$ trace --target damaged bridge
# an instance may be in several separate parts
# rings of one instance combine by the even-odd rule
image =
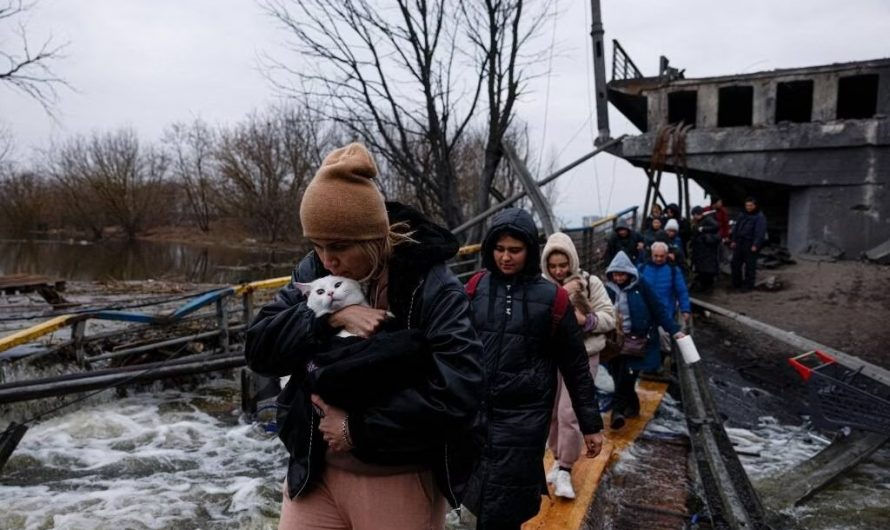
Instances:
[[[640,130],[610,151],[648,172],[657,165],[695,181],[707,191],[723,198],[727,204],[740,205],[747,194],[757,196],[770,221],[772,235],[793,252],[828,253],[855,258],[890,239],[890,59],[876,60],[695,79],[687,79],[663,57],[659,76],[645,77],[615,41],[612,79],[607,85],[608,100]],[[683,135],[681,141],[661,142],[666,134]]]

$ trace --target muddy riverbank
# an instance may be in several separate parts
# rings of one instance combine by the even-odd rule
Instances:
[[[698,295],[701,299],[840,350],[886,368],[890,368],[890,326],[886,323],[890,315],[890,266],[849,261],[839,262],[815,262],[799,260],[797,264],[786,266],[776,270],[758,271],[758,275],[768,276],[773,275],[783,283],[783,289],[776,291],[754,291],[746,294],[728,290],[728,278],[722,278],[718,288],[708,296]]]

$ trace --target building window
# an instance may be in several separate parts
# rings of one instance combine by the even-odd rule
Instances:
[[[813,80],[781,82],[777,84],[776,97],[775,122],[793,122],[797,123],[808,122],[812,121],[813,89]]]
[[[837,105],[837,119],[867,119],[875,116],[877,108],[878,84],[878,74],[867,74],[839,78]]]
[[[728,86],[719,89],[718,112],[718,127],[748,126],[752,126],[753,106],[753,86]]]
[[[681,122],[685,124],[695,126],[697,117],[697,91],[677,91],[668,94],[668,124],[677,124]]]

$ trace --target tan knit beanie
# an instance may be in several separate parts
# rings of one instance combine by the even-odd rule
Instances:
[[[353,143],[337,149],[326,156],[321,166],[305,190],[300,207],[300,216],[304,236],[311,239],[348,240],[371,240],[387,237],[389,225],[383,196],[372,179],[377,176],[377,168],[369,152],[362,144]]]

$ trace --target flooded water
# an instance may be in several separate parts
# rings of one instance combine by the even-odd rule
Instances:
[[[31,427],[7,465],[0,480],[0,529],[191,529],[276,528],[287,454],[276,436],[265,433],[261,426],[242,423],[238,416],[239,385],[233,380],[214,380],[192,392],[163,391],[89,405]]]
[[[100,529],[139,528],[162,529],[257,529],[276,528],[281,486],[287,458],[281,442],[258,425],[244,424],[238,414],[239,386],[234,380],[221,379],[209,382],[191,392],[164,390],[118,399],[107,394],[104,402],[85,405],[30,427],[0,479],[0,529]],[[841,481],[789,513],[803,528],[818,530],[882,529],[890,514],[890,448],[883,448]],[[766,416],[752,429],[730,428],[728,432],[752,480],[766,479],[815,454],[827,444],[827,439],[807,426],[785,426]],[[649,440],[668,439],[687,434],[680,405],[668,396],[644,434]],[[631,449],[618,463],[612,473],[624,473],[647,462],[647,451]],[[450,528],[471,528],[466,524],[452,524]]]
[[[176,243],[164,243],[145,241],[111,241],[99,243],[48,241],[0,241],[0,276],[16,273],[42,274],[67,280],[134,280],[163,279],[201,283],[237,283],[289,274],[293,265],[303,254],[298,252],[267,252],[237,249],[220,246],[199,246]]]
[[[882,530],[890,527],[890,447],[885,446],[820,492],[800,505],[784,512],[798,523],[800,528],[811,530]],[[763,417],[754,429],[727,429],[730,439],[741,454],[740,459],[756,489],[759,482],[768,482],[771,477],[777,477],[797,464],[810,458],[827,446],[829,441],[807,423],[801,426],[784,425],[769,417]]]

